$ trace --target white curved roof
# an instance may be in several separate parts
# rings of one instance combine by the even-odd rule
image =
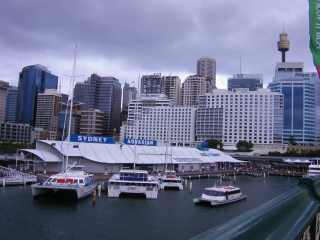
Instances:
[[[43,151],[34,149],[20,149],[20,151],[30,153],[37,156],[39,158],[46,162],[59,162],[62,160],[57,156],[47,151]]]
[[[169,147],[167,156],[165,153],[165,147],[155,146],[140,146],[128,145],[112,144],[88,143],[79,143],[73,142],[71,143],[67,142],[43,140],[41,143],[45,143],[49,148],[52,147],[66,156],[81,157],[95,162],[111,164],[115,164],[122,163],[126,164],[130,163],[134,163],[135,157],[135,147],[136,149],[136,164],[158,164],[171,163],[171,151],[172,153],[172,163],[205,163],[228,162],[233,163],[242,162],[220,151],[214,149],[210,149],[207,151],[201,151],[196,148],[186,147]],[[41,148],[32,151],[43,152],[44,157],[48,152],[47,148],[39,149]],[[40,153],[38,156],[45,161],[47,161],[48,157],[42,158]]]

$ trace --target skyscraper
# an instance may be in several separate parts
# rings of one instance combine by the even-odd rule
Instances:
[[[263,81],[262,74],[236,74],[232,76],[234,77],[228,79],[228,90],[231,91],[235,89],[242,88],[246,88],[250,90],[248,91],[255,91],[259,89],[259,88],[263,88]]]
[[[129,87],[131,86],[127,83],[125,83],[123,89],[123,96],[122,107],[122,111],[124,111],[128,109],[128,105],[130,101],[136,99],[137,95],[137,89],[134,87]]]
[[[9,86],[7,94],[6,107],[6,121],[8,122],[15,123],[16,121],[17,106],[18,88],[13,86]]]
[[[209,83],[209,91],[210,91],[215,88],[216,88],[216,63],[215,59],[211,58],[199,58],[197,62],[197,75],[204,77]]]
[[[161,73],[156,73],[152,75],[146,75],[142,76],[141,80],[140,93],[145,95],[156,94],[161,94],[162,84],[162,78]]]
[[[9,86],[8,82],[2,81],[0,81],[0,122],[4,122],[5,121],[6,109],[7,92]]]
[[[162,79],[161,93],[166,95],[172,102],[175,105],[179,105],[180,103],[181,82],[180,78],[177,76],[163,76]]]
[[[192,75],[187,77],[185,81],[183,82],[181,90],[181,102],[183,106],[197,106],[199,101],[199,96],[204,94],[208,92],[208,86],[209,84],[205,77],[204,77],[197,75]]]
[[[75,87],[74,97],[75,101],[85,103],[87,106],[87,108],[97,109],[105,113],[106,113],[106,130],[110,135],[116,128],[116,132],[120,130],[120,123],[121,101],[122,96],[121,85],[119,80],[113,77],[101,77],[96,74],[92,74],[85,82],[81,83],[77,83]]]
[[[20,123],[26,123],[34,125],[35,121],[36,111],[36,102],[38,93],[43,93],[45,89],[57,89],[58,81],[58,77],[49,72],[47,68],[43,66],[39,65],[33,65],[24,67],[20,73],[19,78],[18,90],[17,113],[17,121]]]
[[[303,63],[285,62],[277,63],[274,80],[269,86],[272,91],[282,93],[284,98],[283,135],[284,143],[288,143],[290,139],[301,144],[307,144],[315,142],[317,137],[316,120],[316,96],[320,94],[317,89],[317,81],[319,81],[316,73],[303,73]]]
[[[37,99],[37,105],[36,118],[35,127],[41,128],[48,132],[48,136],[47,138],[52,140],[56,140],[58,136],[58,115],[61,110],[62,96],[62,95],[58,93],[55,89],[48,89],[43,93],[39,93]]]

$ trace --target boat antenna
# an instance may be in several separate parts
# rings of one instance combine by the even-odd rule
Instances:
[[[74,55],[72,72],[71,83],[71,89],[69,98],[70,100],[69,120],[68,132],[67,141],[68,142],[70,142],[71,138],[71,134],[72,118],[73,103],[74,89],[75,80],[76,68],[77,50],[77,46],[75,43],[74,50]],[[66,161],[66,165],[65,169],[66,171],[68,167],[69,157],[69,153],[67,153]]]

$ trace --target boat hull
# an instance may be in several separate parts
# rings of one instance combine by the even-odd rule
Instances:
[[[158,193],[158,188],[156,187],[151,188],[139,186],[117,186],[108,184],[108,197],[113,198],[119,198],[121,194],[128,194],[135,195],[133,194],[140,195],[144,195],[146,199],[157,199]]]
[[[165,182],[167,183],[161,183],[160,185],[160,189],[163,190],[168,189],[172,189],[183,190],[183,184],[181,183],[169,183]]]
[[[211,200],[202,198],[203,197],[196,198],[192,201],[196,204],[210,204],[212,206],[219,206],[226,205],[238,202],[246,199],[247,197],[247,196],[243,194],[239,197],[234,199],[218,201]]]
[[[76,187],[68,186],[58,186],[48,185],[34,184],[31,186],[32,192],[33,197],[37,197],[51,192],[55,193],[60,192],[73,192],[77,198],[78,199],[84,198],[90,195],[96,190],[97,184],[95,183],[96,184],[91,184],[87,186]]]

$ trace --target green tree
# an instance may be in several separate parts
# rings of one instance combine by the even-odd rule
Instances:
[[[296,141],[294,137],[294,136],[291,135],[288,140],[289,145],[297,145]]]
[[[248,142],[244,140],[240,140],[236,145],[238,151],[243,152],[247,152],[252,151],[253,145],[251,142]]]
[[[221,140],[213,139],[209,139],[211,140],[207,140],[208,144],[208,148],[218,149],[222,151],[223,149],[223,142]]]

